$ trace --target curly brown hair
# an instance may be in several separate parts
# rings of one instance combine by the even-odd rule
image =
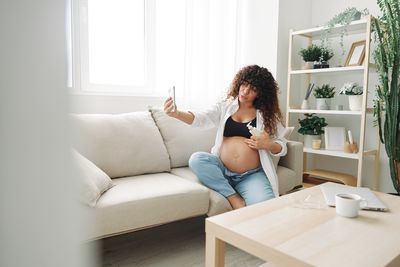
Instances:
[[[279,103],[277,94],[279,89],[276,81],[273,76],[268,70],[269,69],[256,65],[252,65],[241,68],[235,76],[232,82],[228,93],[227,98],[236,98],[239,93],[240,85],[249,85],[257,91],[257,96],[253,103],[254,107],[260,111],[262,115],[264,123],[264,127],[270,135],[276,135],[277,127],[278,122],[282,121],[282,115],[279,107]]]

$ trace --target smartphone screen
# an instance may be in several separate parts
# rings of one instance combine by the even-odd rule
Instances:
[[[177,108],[176,103],[175,90],[175,86],[172,86],[169,90],[169,96],[172,98],[174,106],[174,110],[172,111],[176,111]]]

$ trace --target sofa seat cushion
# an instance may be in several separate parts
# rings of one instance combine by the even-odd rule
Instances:
[[[77,150],[112,178],[137,175],[149,173],[156,173],[170,170],[170,165],[169,156],[160,133],[150,113],[146,111],[144,112],[136,112],[121,114],[75,114],[71,116],[73,125],[77,132],[77,137],[74,144]]]
[[[206,214],[208,210],[209,200],[209,193],[207,189],[202,186],[169,173],[160,173],[156,174],[151,174],[113,179],[114,186],[102,195],[97,202],[97,205],[92,210],[96,223],[96,227],[95,231],[90,238],[94,238],[103,237],[108,235],[121,233],[191,217]]]
[[[196,183],[210,191],[209,208],[207,214],[209,216],[211,216],[226,212],[232,210],[231,206],[226,198],[217,192],[201,184],[197,177],[189,168],[190,167],[183,167],[179,168],[173,168],[170,172],[185,179]]]
[[[169,117],[163,110],[155,108],[151,108],[151,112],[163,138],[170,157],[172,168],[188,166],[188,160],[193,153],[199,151],[210,152],[213,145],[214,145],[217,128],[205,129],[195,128],[174,118]]]

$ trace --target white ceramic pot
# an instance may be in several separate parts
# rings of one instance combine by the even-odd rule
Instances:
[[[362,95],[349,95],[349,109],[353,111],[359,111],[361,110],[362,102]]]
[[[316,109],[319,110],[329,110],[331,105],[331,98],[316,98]]]
[[[312,148],[312,140],[321,140],[321,135],[304,135],[304,142],[303,140],[304,147],[311,148]]]
[[[309,109],[309,107],[308,100],[304,99],[301,105],[301,109]]]

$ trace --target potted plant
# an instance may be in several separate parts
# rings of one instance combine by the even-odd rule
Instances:
[[[400,194],[400,109],[400,85],[399,81],[400,73],[400,53],[399,49],[400,37],[400,5],[398,0],[376,0],[382,12],[382,16],[378,18],[372,18],[372,22],[377,42],[376,47],[373,54],[377,68],[377,72],[379,77],[379,83],[376,88],[376,98],[374,101],[374,114],[379,130],[380,139],[384,146],[389,159],[389,163],[390,173],[393,185],[398,194]]]
[[[368,9],[359,10],[354,7],[350,7],[331,18],[325,25],[326,29],[324,31],[321,40],[321,45],[324,47],[328,46],[329,40],[329,35],[331,34],[332,30],[335,26],[344,26],[340,30],[340,45],[342,53],[342,57],[345,53],[344,44],[343,39],[344,41],[344,36],[347,32],[347,26],[353,21],[361,19],[361,16],[369,14]]]
[[[334,54],[332,50],[326,47],[321,47],[321,54],[317,62],[314,63],[314,69],[323,68],[329,68],[329,65],[328,60],[332,58]]]
[[[303,115],[306,117],[303,119],[298,119],[299,125],[300,123],[300,129],[299,127],[298,132],[303,135],[304,135],[304,147],[312,148],[312,140],[321,140],[321,136],[324,132],[323,127],[329,125],[325,122],[325,118],[321,118],[312,114],[307,113]]]
[[[300,50],[299,54],[301,55],[303,59],[306,63],[303,67],[303,69],[308,69],[315,68],[313,69],[322,68],[329,68],[329,66],[328,62],[333,56],[334,55],[332,50],[328,48],[324,47],[313,44],[312,45]]]
[[[299,53],[302,57],[305,62],[305,64],[303,67],[303,69],[312,69],[315,61],[319,61],[322,53],[322,51],[320,47],[314,44],[311,45],[306,48],[301,49]]]
[[[318,86],[314,89],[313,94],[316,99],[316,109],[319,110],[329,110],[330,108],[331,102],[331,98],[333,98],[335,94],[335,90],[334,92],[335,87],[332,87],[328,84],[323,84],[322,86]]]
[[[359,83],[353,82],[349,82],[351,83],[345,83],[340,90],[339,94],[347,95],[349,99],[349,109],[353,111],[361,111],[362,101],[363,87],[358,84]]]

